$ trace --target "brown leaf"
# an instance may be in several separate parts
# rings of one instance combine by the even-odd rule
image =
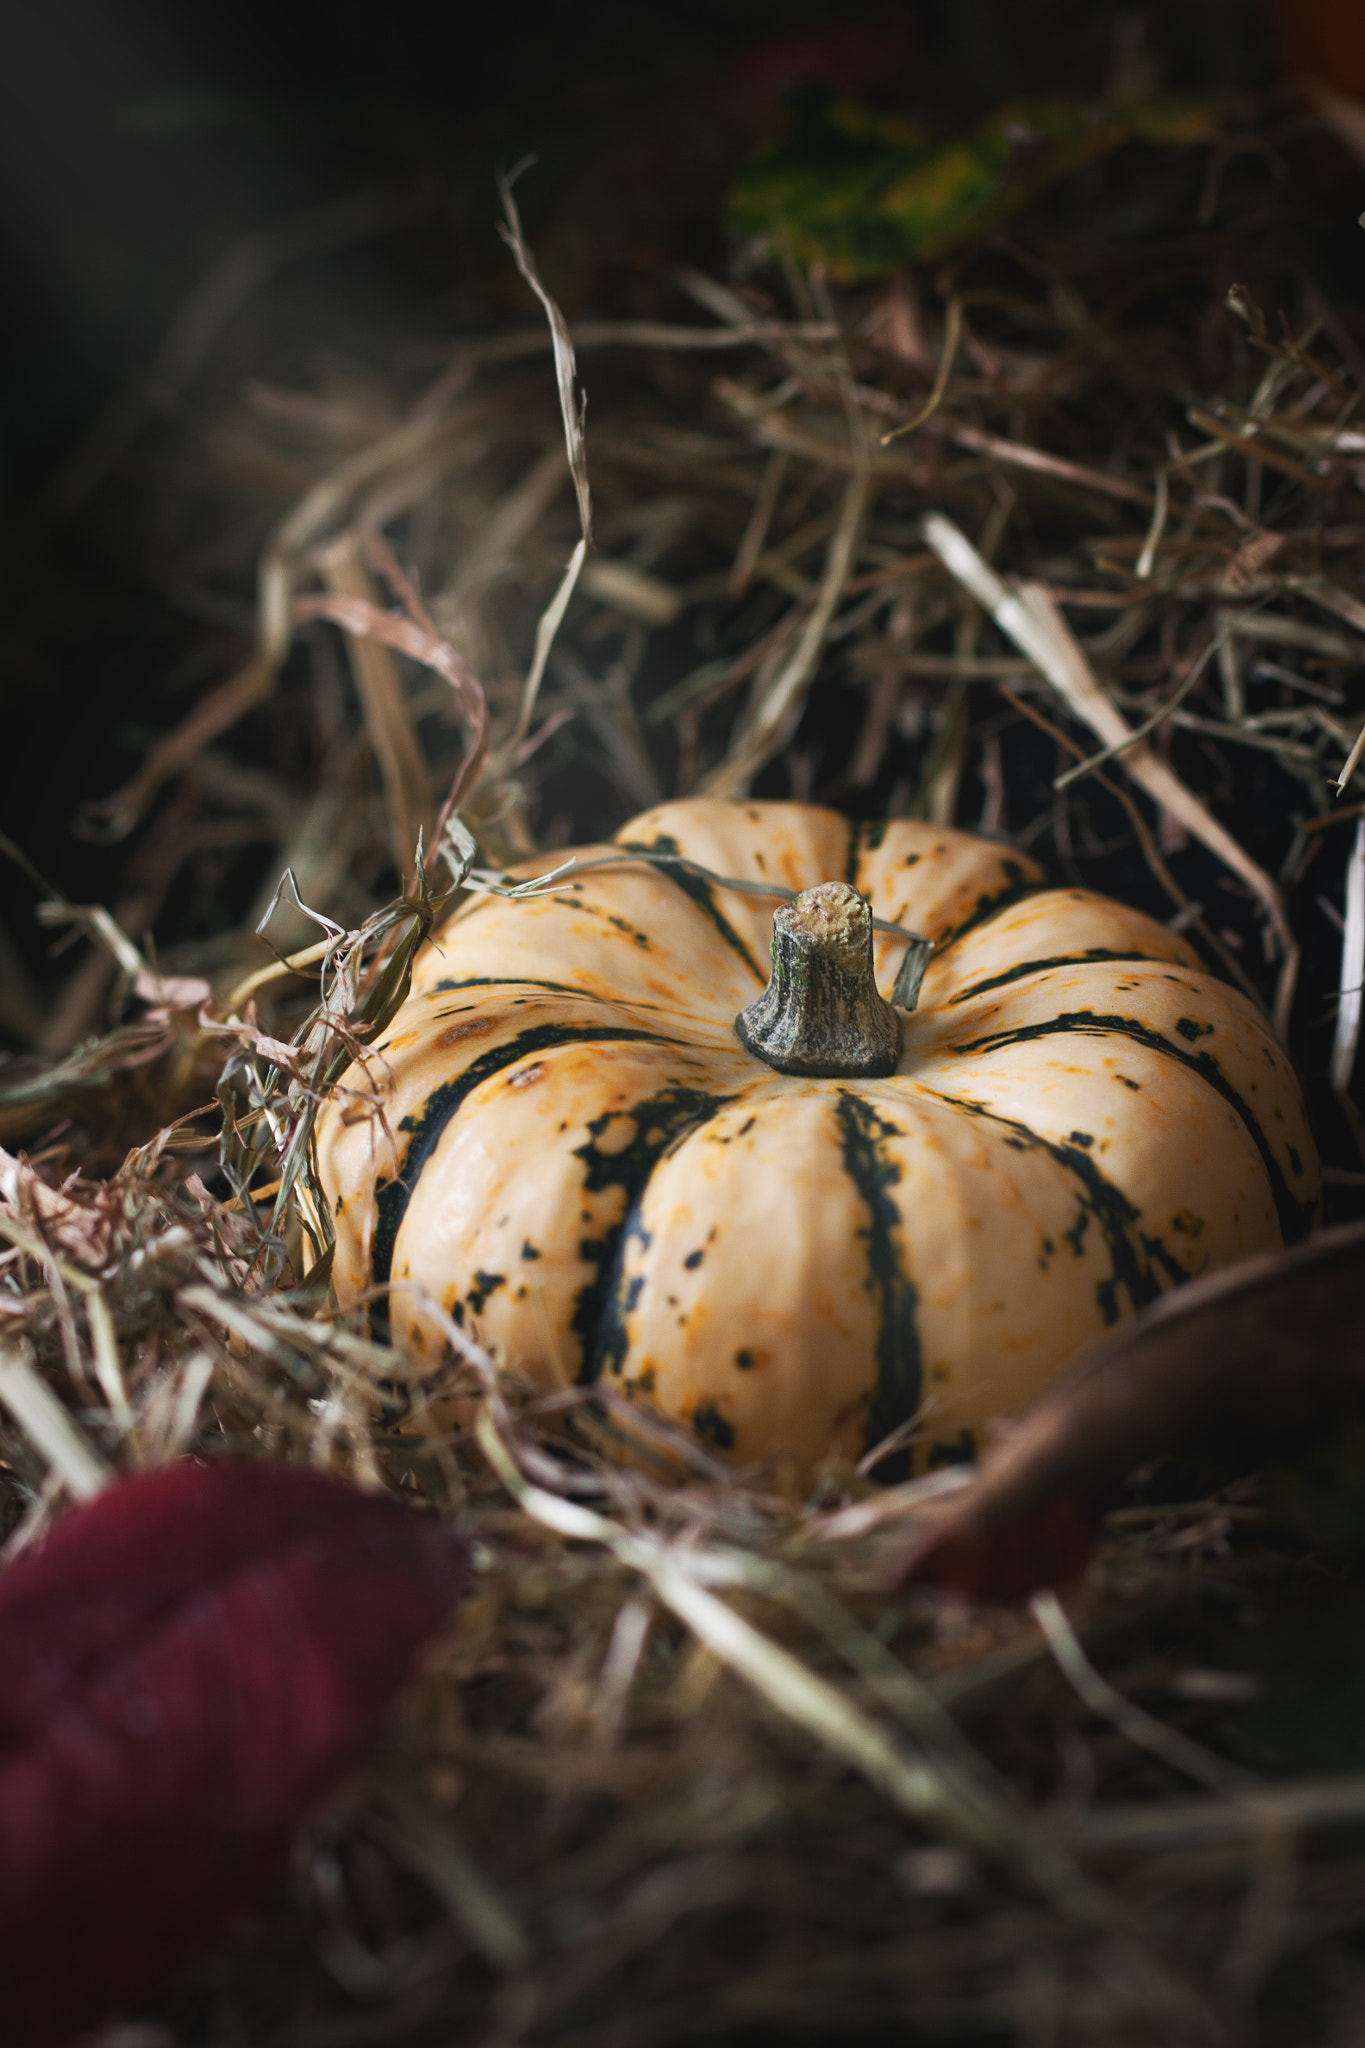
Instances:
[[[105,1188],[78,1198],[45,1182],[24,1157],[14,1157],[0,1146],[0,1201],[19,1220],[32,1221],[49,1244],[95,1272],[111,1258],[118,1196]]]
[[[942,1586],[982,1600],[1012,1601],[1078,1576],[1087,1561],[1101,1515],[1129,1472],[1157,1456],[1177,1452],[1206,1458],[1227,1477],[1299,1442],[1339,1414],[1365,1406],[1365,1222],[1328,1230],[1293,1248],[1260,1254],[1164,1297],[1052,1387],[986,1456],[975,1481],[921,1523],[897,1573],[899,1583]]]

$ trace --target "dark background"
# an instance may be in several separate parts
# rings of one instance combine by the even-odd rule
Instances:
[[[520,6],[299,1],[188,7],[173,0],[50,0],[6,10],[0,86],[0,222],[7,289],[1,394],[6,504],[13,511],[120,380],[150,357],[179,301],[235,236],[364,185],[395,183],[457,211],[469,185],[482,183],[490,239],[495,168],[537,150],[551,173],[589,175],[583,157],[654,110],[684,139],[688,112],[699,157],[720,118],[728,73],[743,82],[745,54],[851,18],[905,26],[902,62],[888,34],[887,76],[859,82],[896,104],[966,116],[1014,93],[1100,89],[1122,23],[1144,18],[1163,85],[1261,89],[1273,75],[1270,39],[1261,0],[1192,0],[1126,5],[1096,0],[903,0],[900,6],[860,9],[812,0],[528,0]],[[405,281],[418,296],[443,294],[438,250]],[[685,158],[671,166],[680,186],[688,178]]]
[[[850,80],[862,95],[951,125],[1016,93],[1101,91],[1117,53],[1139,35],[1162,86],[1262,93],[1275,79],[1274,45],[1260,0],[1158,0],[1124,7],[1076,0],[915,0],[863,11],[799,0],[669,0],[669,4],[363,5],[358,2],[183,6],[172,0],[47,0],[7,10],[0,81],[0,238],[7,292],[0,338],[0,672],[8,739],[0,824],[57,887],[76,900],[111,901],[137,840],[101,845],[80,822],[80,805],[105,794],[134,769],[150,736],[184,713],[186,685],[168,683],[203,644],[204,622],[177,611],[99,491],[71,511],[68,464],[93,427],[148,372],[177,309],[223,253],[245,237],[355,194],[381,192],[393,213],[386,231],[291,269],[286,289],[247,304],[222,330],[194,398],[251,373],[305,373],[309,352],[329,342],[372,357],[478,319],[526,313],[495,233],[495,174],[532,150],[541,160],[523,199],[550,281],[572,312],[618,310],[681,255],[722,263],[715,207],[727,178],[753,144],[806,35],[853,22]],[[0,970],[21,961],[40,993],[61,979],[32,916],[34,889],[8,865],[0,875]]]

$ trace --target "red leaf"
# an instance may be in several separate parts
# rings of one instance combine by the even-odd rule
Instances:
[[[255,1900],[276,1874],[298,1822],[355,1762],[461,1585],[459,1543],[389,1497],[365,1495],[309,1472],[242,1462],[168,1467],[115,1487],[69,1515],[40,1546],[0,1573],[0,1990],[8,2048],[50,2048],[150,1991],[208,1940],[222,1920]]]
[[[731,72],[753,101],[774,102],[795,86],[813,80],[854,96],[876,90],[901,74],[912,48],[911,30],[902,10],[881,8],[859,12],[821,26],[770,37],[748,46],[732,61]]]
[[[1041,1587],[1065,1585],[1083,1574],[1093,1550],[1100,1517],[1082,1495],[1068,1491],[1038,1500],[988,1526],[977,1525],[953,1505],[941,1521],[929,1525],[911,1551],[900,1560],[901,1583],[937,1587],[983,1603],[1004,1605],[1022,1601]]]

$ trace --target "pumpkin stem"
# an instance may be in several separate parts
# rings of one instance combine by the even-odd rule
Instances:
[[[897,1011],[878,994],[873,973],[871,912],[865,899],[846,882],[824,882],[776,910],[771,951],[773,975],[763,995],[736,1018],[735,1031],[748,1049],[778,1071],[824,1078],[888,1076],[895,1071],[901,1047],[901,1021]]]

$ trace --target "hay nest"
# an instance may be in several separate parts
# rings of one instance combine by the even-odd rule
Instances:
[[[758,250],[727,280],[686,272],[651,315],[563,322],[504,193],[506,239],[545,320],[410,350],[398,369],[328,359],[310,384],[247,383],[229,403],[147,420],[103,484],[114,517],[156,535],[161,580],[220,633],[253,619],[244,655],[103,809],[104,828],[142,837],[115,913],[46,898],[44,916],[94,941],[61,995],[65,1051],[0,1068],[0,1202],[0,1534],[11,1557],[112,1475],[185,1455],[294,1459],[401,1492],[468,1533],[473,1586],[369,1770],[300,1843],[290,1884],[147,2017],[150,2038],[208,2047],[879,2038],[1196,2042],[1317,2039],[1361,2012],[1365,1750],[1348,1710],[1364,1682],[1350,1569],[1286,1523],[1258,1479],[1189,1501],[1157,1473],[1116,1514],[1083,1590],[1018,1613],[885,1597],[885,1557],[932,1486],[835,1469],[797,1503],[704,1461],[668,1489],[596,1459],[573,1398],[537,1396],[467,1335],[421,1377],[330,1308],[306,1202],[317,1101],[398,1004],[412,955],[451,892],[684,791],[810,795],[863,815],[914,814],[1014,838],[1073,880],[1124,894],[1172,921],[1273,1015],[1307,1072],[1337,1200],[1365,1183],[1350,1083],[1365,966],[1360,787],[1365,330],[1305,266],[1293,193],[1273,183],[1276,135],[1260,129],[1144,176],[1141,230],[1109,231],[1132,192],[1118,163],[928,274],[841,291]],[[268,874],[236,919],[148,950],[142,937],[188,863],[233,859],[264,846]]]

